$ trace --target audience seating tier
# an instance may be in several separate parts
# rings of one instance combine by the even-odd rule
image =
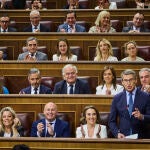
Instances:
[[[46,46],[49,60],[52,60],[52,55],[56,53],[56,49],[57,41],[60,38],[67,38],[71,47],[78,47],[79,52],[75,54],[79,55],[79,60],[91,60],[90,56],[90,48],[95,46],[95,48],[99,39],[105,38],[109,40],[112,44],[113,47],[119,47],[120,50],[124,43],[130,41],[128,40],[132,40],[136,41],[139,46],[149,46],[150,40],[150,33],[132,34],[125,33],[119,34],[121,33],[117,33],[109,34],[111,33],[104,34],[106,33],[101,34],[97,34],[79,33],[70,34],[58,33],[46,33],[48,34],[43,33],[39,33],[35,34],[31,33],[24,33],[20,32],[22,33],[8,33],[10,34],[2,33],[0,35],[0,46],[3,47],[7,47],[7,56],[8,60],[17,60],[19,54],[22,53],[22,47],[24,47],[26,42],[26,39],[31,36],[35,36],[38,40],[39,42],[39,46]],[[120,55],[118,52],[119,55],[118,58],[122,59],[123,58],[123,54]]]

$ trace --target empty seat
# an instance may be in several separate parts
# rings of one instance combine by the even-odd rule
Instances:
[[[70,48],[71,52],[75,55],[77,55],[78,59],[78,60],[82,60],[82,50],[80,46],[70,46]]]
[[[111,20],[112,27],[117,30],[115,31],[117,32],[122,32],[123,24],[118,20]]]
[[[88,9],[89,7],[89,1],[87,0],[79,0],[79,4],[81,5],[83,9]]]
[[[143,58],[144,60],[149,61],[150,61],[150,46],[137,46],[138,52],[138,56]]]
[[[122,1],[118,1],[116,2],[117,6],[118,9],[127,8],[128,8],[127,5],[127,1],[125,0],[120,0]]]
[[[16,114],[20,121],[22,126],[23,126],[24,130],[24,135],[25,137],[29,137],[30,135],[30,134],[32,123],[34,119],[34,114],[26,113],[16,113]]]
[[[40,23],[49,29],[50,29],[50,32],[56,32],[54,30],[54,26],[53,21],[40,21]]]
[[[76,21],[76,23],[84,27],[85,27],[86,31],[88,32],[90,27],[88,22],[84,21]]]

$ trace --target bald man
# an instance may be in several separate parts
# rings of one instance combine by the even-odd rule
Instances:
[[[57,105],[55,103],[51,102],[50,102],[46,104],[44,108],[44,112],[45,118],[37,121],[33,122],[31,130],[31,137],[49,137],[53,138],[58,137],[70,137],[70,128],[68,122],[66,122],[57,118],[57,113],[58,113],[57,109]]]

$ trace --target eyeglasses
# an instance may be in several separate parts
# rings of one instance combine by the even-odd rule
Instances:
[[[69,72],[64,74],[67,76],[71,75],[75,75],[77,73],[75,72],[71,72],[69,73]]]
[[[121,80],[125,83],[129,83],[128,82],[130,83],[136,80],[133,78],[130,79],[125,79]]]
[[[0,22],[4,23],[8,23],[10,21],[4,20],[6,21],[2,20]]]

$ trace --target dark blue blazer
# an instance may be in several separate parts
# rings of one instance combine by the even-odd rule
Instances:
[[[40,90],[39,94],[52,94],[52,90],[50,88],[43,85],[40,85]],[[23,89],[18,93],[20,93],[31,94],[31,86],[28,87]]]
[[[57,28],[57,32],[62,32],[59,30],[64,29],[65,29],[65,32],[68,32],[68,24],[66,23],[59,25],[58,30]],[[76,32],[86,32],[86,31],[85,27],[82,26],[77,24],[75,26]]]
[[[87,81],[79,79],[76,80],[74,95],[75,94],[91,94],[91,92]],[[63,80],[59,82],[55,84],[55,85],[54,89],[53,94],[67,94],[67,84],[65,80]]]
[[[70,130],[69,123],[65,121],[61,120],[57,118],[56,121],[54,128],[54,132],[56,133],[56,137],[71,137],[70,132]],[[45,129],[46,125],[46,120],[44,119],[43,119],[33,122],[31,130],[31,137],[37,137],[37,124],[39,123],[43,123],[44,125],[44,127],[41,137],[45,137],[46,135],[46,127]]]
[[[40,32],[50,32],[50,29],[49,29],[43,25],[41,23],[40,26]],[[27,27],[22,31],[25,32],[32,32],[32,25],[31,25]]]
[[[137,90],[135,96],[133,107],[133,111],[136,109],[134,108],[138,108],[142,115],[143,113],[144,117],[144,121],[143,119],[142,121],[137,119],[133,116],[130,117],[128,110],[127,102],[126,97],[126,92],[125,90],[115,96],[114,97],[111,108],[111,111],[109,119],[109,126],[114,136],[117,137],[118,132],[119,132],[125,135],[125,136],[130,135],[130,130],[132,127],[132,132],[133,134],[138,133],[139,138],[150,138],[150,135],[146,133],[149,129],[148,128],[148,123],[150,123],[150,96],[146,93],[137,88]],[[117,124],[117,120],[119,119],[119,121]]]
[[[133,30],[133,26],[128,26],[130,27],[123,27],[122,32],[130,32],[128,31]],[[141,32],[150,32],[150,30],[146,28],[143,26],[141,26],[140,31]]]
[[[17,29],[12,27],[8,27],[8,32],[17,32]],[[1,33],[1,29],[0,31]]]

